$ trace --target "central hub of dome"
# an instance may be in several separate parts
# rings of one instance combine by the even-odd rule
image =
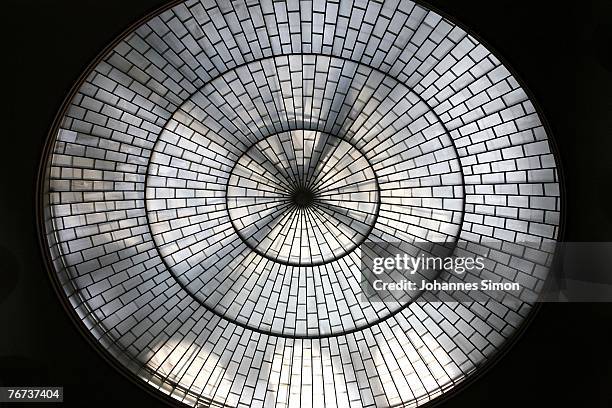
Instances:
[[[346,140],[323,132],[303,130],[295,130],[271,135],[254,144],[239,158],[231,172],[228,182],[226,200],[229,217],[236,232],[246,245],[260,255],[275,262],[288,265],[307,266],[320,265],[337,259],[349,253],[364,241],[372,229],[377,217],[380,204],[380,194],[376,176],[369,162],[359,149]]]
[[[303,209],[308,208],[312,206],[315,200],[315,195],[311,189],[307,187],[303,186],[299,186],[292,192],[291,197],[294,204],[299,208]]]

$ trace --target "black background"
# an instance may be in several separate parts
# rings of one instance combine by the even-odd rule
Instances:
[[[116,372],[89,345],[69,319],[52,290],[38,246],[34,215],[35,179],[44,140],[65,95],[88,63],[113,39],[132,22],[164,2],[152,0],[5,0],[1,6],[2,41],[0,51],[3,60],[2,95],[5,116],[1,127],[0,162],[0,385],[64,385],[66,406],[134,406],[161,407],[165,405]],[[612,241],[612,207],[609,200],[612,187],[612,1],[587,2],[431,0],[432,4],[462,22],[484,39],[508,61],[535,96],[551,126],[561,153],[567,194],[565,241]],[[612,407],[612,304],[545,304],[514,348],[485,375],[440,407]]]

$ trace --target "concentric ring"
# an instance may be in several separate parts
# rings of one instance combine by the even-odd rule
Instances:
[[[165,265],[183,288],[203,306],[231,322],[266,333],[292,337],[318,338],[350,332],[379,323],[410,303],[410,297],[376,306],[362,294],[360,251],[353,252],[366,239],[376,242],[392,240],[405,247],[423,241],[454,244],[458,237],[464,199],[463,177],[455,146],[445,126],[422,98],[393,78],[373,68],[348,59],[311,54],[282,56],[250,62],[215,78],[193,93],[173,114],[156,141],[147,170],[145,202],[153,239]],[[235,196],[262,194],[257,189],[243,190],[247,186],[253,187],[252,171],[258,169],[254,161],[267,166],[265,177],[278,183],[276,194],[284,193],[290,199],[295,189],[310,188],[314,199],[306,221],[304,207],[292,209],[292,202],[269,215],[259,197],[257,205],[240,206]],[[323,88],[322,101],[330,101],[310,110],[292,110],[287,107],[295,103],[294,90],[318,79]],[[325,166],[322,173],[313,162],[311,181],[305,183],[300,180],[309,170],[304,159],[311,156]],[[238,78],[260,75],[259,87],[243,86]],[[379,121],[362,123],[365,110]],[[352,78],[347,89],[339,88],[343,78]],[[345,116],[341,127],[339,121],[336,105]],[[306,145],[306,131],[317,144]],[[329,319],[318,319],[321,312]]]
[[[375,223],[380,205],[380,195],[376,175],[364,155],[349,143],[337,137],[319,132],[301,130],[272,135],[255,144],[240,157],[230,175],[226,196],[229,215],[233,226],[246,245],[259,254],[275,262],[299,266],[314,266],[338,259],[357,247],[367,238]]]

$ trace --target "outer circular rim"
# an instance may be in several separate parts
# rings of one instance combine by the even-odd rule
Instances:
[[[121,364],[102,346],[84,326],[69,303],[59,281],[50,257],[48,242],[45,233],[43,200],[45,173],[55,134],[73,98],[88,75],[103,59],[109,52],[134,30],[146,21],[184,1],[185,0],[169,0],[169,2],[146,12],[123,30],[91,60],[77,78],[66,95],[55,116],[43,143],[43,148],[39,160],[34,192],[35,220],[39,246],[49,280],[59,300],[78,332],[109,365],[149,395],[170,406],[183,408],[187,405],[151,386]],[[546,132],[552,153],[555,159],[556,168],[560,189],[560,216],[556,241],[561,243],[565,236],[567,203],[566,198],[567,192],[565,182],[566,177],[558,143],[541,106],[524,80],[500,53],[477,33],[452,15],[430,4],[425,0],[410,0],[436,13],[462,29],[486,48],[512,75],[529,98]],[[449,390],[429,401],[422,404],[422,408],[432,408],[446,402],[478,380],[491,369],[507,354],[523,335],[539,311],[541,303],[536,302],[521,324],[510,337],[505,340],[502,347],[480,367]],[[551,270],[559,258],[555,255],[552,263]]]

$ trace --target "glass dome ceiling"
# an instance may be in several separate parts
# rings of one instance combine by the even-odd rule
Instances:
[[[495,358],[530,317],[534,303],[520,299],[450,302],[430,293],[427,300],[379,304],[363,299],[360,283],[360,247],[365,242],[445,242],[458,250],[492,255],[481,276],[497,281],[520,280],[533,300],[542,289],[559,229],[561,204],[559,180],[549,135],[526,91],[502,62],[463,28],[424,5],[408,1],[199,1],[176,2],[152,15],[117,40],[86,72],[53,130],[45,158],[40,195],[44,238],[54,279],[74,317],[103,353],[130,375],[187,405],[236,407],[419,406],[450,391]]]

